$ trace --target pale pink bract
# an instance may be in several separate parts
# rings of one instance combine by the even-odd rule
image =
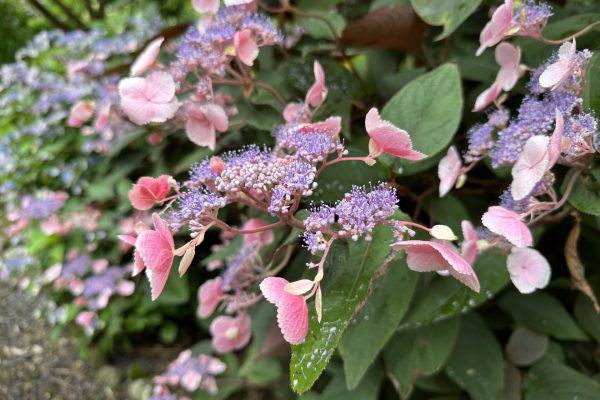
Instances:
[[[511,185],[511,191],[512,197],[516,200],[521,200],[531,193],[535,186],[543,177],[547,169],[549,161],[548,154],[548,148],[550,141],[550,137],[539,135],[528,139],[522,151],[512,169],[513,181]]]
[[[164,40],[163,36],[153,40],[147,45],[136,59],[131,66],[130,71],[130,76],[137,76],[142,74],[149,70],[155,63],[159,54],[161,46]]]
[[[305,102],[312,106],[316,108],[320,106],[323,102],[327,96],[328,90],[325,84],[325,74],[323,69],[319,62],[315,60],[314,65],[314,71],[315,81],[311,87],[308,91],[305,98]]]
[[[461,256],[472,266],[476,260],[478,251],[477,243],[478,239],[478,235],[477,232],[469,220],[462,220],[461,225],[463,236],[463,241],[461,244]]]
[[[179,104],[175,95],[176,87],[175,82],[170,74],[163,72],[156,72],[144,78],[139,77],[125,78],[119,82],[119,93],[121,101],[121,106],[129,118],[135,123],[139,125],[144,125],[150,123],[161,123],[173,117],[179,108]]]
[[[439,189],[439,196],[442,197],[446,195],[454,186],[460,174],[462,166],[462,160],[455,146],[451,146],[448,150],[447,155],[441,159],[438,165],[438,176],[440,180]]]
[[[503,237],[516,247],[530,247],[533,243],[533,239],[530,231],[526,224],[521,221],[521,217],[515,212],[499,206],[491,206],[488,210],[482,217],[482,222],[484,226],[494,233]]]
[[[172,177],[168,175],[162,175],[157,178],[149,177],[141,177],[128,193],[128,197],[133,207],[139,210],[148,210],[156,203],[162,202],[168,194],[170,190],[170,186],[169,181]]]
[[[216,131],[225,132],[228,128],[228,118],[224,109],[220,105],[210,103],[201,105],[195,104],[189,104],[187,107],[188,119],[186,125],[186,132],[189,139],[194,143],[200,146],[206,146],[214,151],[216,144]]]
[[[407,132],[380,118],[377,108],[373,108],[367,113],[365,121],[365,127],[370,138],[369,148],[371,157],[376,158],[384,152],[402,158],[409,160],[419,160],[427,157],[423,153],[413,150],[411,139]]]
[[[511,280],[520,293],[531,293],[537,289],[541,289],[547,286],[549,282],[551,274],[551,269],[548,262],[537,250],[528,248],[512,248],[511,253],[507,259],[507,267]]]
[[[299,295],[292,295],[286,292],[284,288],[289,282],[283,278],[277,277],[270,277],[263,280],[260,285],[260,289],[266,300],[273,304],[277,307],[277,316],[278,324],[285,340],[292,345],[303,343],[308,332],[308,307],[303,296]]]
[[[512,28],[513,0],[505,0],[505,3],[497,8],[493,14],[490,21],[484,27],[480,34],[480,46],[475,54],[479,56],[486,48],[494,46],[510,34]]]
[[[210,326],[210,331],[213,337],[212,342],[213,347],[218,353],[223,353],[241,349],[247,345],[251,336],[251,318],[246,314],[241,314],[235,317],[220,316],[214,319]]]
[[[539,80],[540,85],[544,88],[554,88],[567,79],[573,70],[577,66],[576,49],[576,42],[574,38],[573,41],[564,43],[561,46],[558,53],[558,61],[548,66],[544,72],[540,75]]]
[[[419,272],[446,271],[455,278],[475,292],[479,292],[480,286],[478,279],[470,264],[467,261],[457,254],[455,250],[445,246],[441,243],[429,241],[415,240],[397,242],[391,245],[397,250],[404,250],[407,255],[407,265],[411,270]]]
[[[151,291],[151,297],[153,301],[159,297],[165,285],[170,272],[174,257],[174,241],[171,233],[165,222],[155,213],[153,216],[155,230],[147,230],[142,232],[136,239],[135,247],[146,267],[146,273],[150,283]]]
[[[212,314],[221,300],[223,292],[222,289],[222,280],[220,276],[213,279],[205,281],[200,287],[198,291],[198,299],[199,305],[197,314],[199,318],[206,318]]]
[[[192,0],[192,6],[197,12],[206,13],[216,14],[219,10],[220,0]]]
[[[267,245],[273,242],[274,236],[272,230],[265,230],[267,231],[252,233],[244,235],[244,241],[247,243],[253,243],[263,245]],[[268,222],[260,218],[253,218],[246,221],[242,228],[244,230],[253,230],[262,228],[268,225]]]
[[[233,40],[236,55],[240,61],[244,64],[248,66],[252,66],[255,60],[259,54],[259,49],[258,45],[253,37],[252,31],[249,29],[244,29],[240,31],[235,33]]]
[[[86,122],[94,115],[95,109],[95,103],[90,101],[80,101],[74,105],[71,109],[70,114],[67,121],[68,126],[73,127],[80,127]]]

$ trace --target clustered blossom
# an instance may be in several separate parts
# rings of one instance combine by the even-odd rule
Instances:
[[[176,54],[176,60],[171,66],[171,71],[176,78],[182,80],[191,72],[199,70],[209,74],[215,73],[220,75],[224,73],[225,66],[231,61],[231,54],[227,49],[234,46],[234,40],[236,33],[248,30],[257,46],[269,45],[281,42],[281,35],[266,17],[252,13],[254,5],[240,5],[221,8],[217,14],[209,18],[203,19],[199,27],[191,27],[180,42]]]
[[[178,399],[176,395],[171,393],[170,387],[182,387],[187,393],[192,393],[200,388],[211,394],[216,394],[218,390],[215,376],[223,373],[227,366],[217,358],[204,354],[193,356],[191,350],[184,350],[174,361],[170,363],[166,372],[160,375],[154,377],[154,385],[152,400],[163,400]]]
[[[344,151],[344,147],[339,138],[339,134],[341,130],[341,122],[339,118],[332,118],[321,123],[311,124],[290,124],[281,126],[273,132],[273,136],[276,138],[278,147],[294,152],[298,156],[311,162],[322,161],[327,158],[328,154],[336,152],[341,153]]]
[[[371,239],[371,233],[376,225],[385,221],[398,209],[396,191],[384,184],[380,184],[368,192],[366,188],[354,186],[350,193],[345,194],[344,198],[331,207],[324,205],[314,208],[305,221],[306,232],[304,236],[305,243],[313,254],[324,249],[324,242],[323,231],[333,232],[342,237],[349,237],[355,240],[364,235],[366,241]]]

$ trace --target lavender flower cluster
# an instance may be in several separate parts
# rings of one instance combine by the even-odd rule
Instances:
[[[176,400],[178,397],[170,391],[169,386],[180,386],[187,392],[192,393],[201,388],[212,394],[217,393],[217,385],[214,377],[223,373],[226,369],[226,365],[218,359],[204,354],[193,356],[191,350],[186,350],[179,354],[177,359],[170,363],[166,372],[154,378],[154,388],[151,400],[168,400],[172,399]]]
[[[225,68],[232,59],[227,50],[232,44],[235,33],[244,29],[251,30],[259,45],[268,45],[277,43],[282,40],[281,34],[276,30],[268,18],[253,13],[253,5],[241,5],[237,6],[222,7],[215,16],[199,26],[190,28],[178,45],[176,53],[176,59],[171,65],[171,73],[177,80],[184,80],[189,73],[202,71],[206,74],[216,74],[220,75],[225,73]]]
[[[273,135],[276,139],[278,147],[284,149],[291,151],[310,162],[316,162],[323,161],[331,153],[336,152],[340,153],[344,151],[344,147],[337,135],[333,135],[325,130],[320,128],[316,125],[307,124],[305,125],[283,125],[274,131]]]
[[[323,233],[332,231],[341,237],[348,237],[355,240],[364,235],[365,240],[371,240],[371,235],[376,224],[381,223],[393,215],[398,208],[398,202],[395,190],[382,183],[369,191],[365,188],[356,186],[333,206],[322,205],[315,207],[305,221],[306,231],[304,235],[304,241],[310,252],[314,254],[325,249],[326,244]]]
[[[539,83],[539,78],[542,72],[551,64],[558,60],[557,53],[531,73],[530,81],[527,86],[530,92],[523,100],[515,116],[507,122],[508,116],[508,111],[501,109],[490,114],[486,123],[474,126],[468,133],[469,141],[469,147],[465,158],[468,163],[479,159],[489,152],[493,167],[509,166],[515,163],[528,139],[535,135],[550,135],[555,125],[555,108],[562,113],[565,123],[563,136],[569,140],[569,146],[566,146],[564,156],[569,159],[574,159],[588,152],[592,144],[593,135],[598,131],[597,121],[594,114],[583,110],[583,103],[581,86],[586,65],[592,55],[588,50],[578,51],[576,58],[576,65],[572,74],[555,88],[549,91],[541,87]],[[497,140],[493,139],[496,134]]]
[[[513,9],[513,22],[520,27],[519,35],[526,35],[535,34],[542,31],[546,24],[549,17],[553,15],[552,7],[545,2],[530,0],[519,2],[518,6]]]

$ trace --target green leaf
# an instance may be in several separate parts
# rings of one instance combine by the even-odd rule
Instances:
[[[411,5],[419,16],[430,25],[437,26],[443,26],[443,32],[434,39],[439,40],[446,38],[456,30],[475,10],[480,4],[482,0],[446,0],[442,1],[436,0],[410,0]]]
[[[498,254],[484,253],[479,256],[474,266],[475,271],[480,282],[481,288],[480,293],[475,293],[451,277],[435,276],[428,286],[419,291],[419,295],[414,299],[410,309],[400,326],[400,330],[414,329],[434,322],[452,317],[469,310],[489,300],[508,283],[509,277],[506,268],[506,257]]]
[[[564,399],[597,400],[600,392],[600,383],[580,373],[573,369],[559,363],[551,361],[546,358],[529,370],[524,379],[523,386],[524,400],[533,400]]]
[[[176,267],[172,267],[168,279],[163,291],[160,296],[155,302],[158,305],[179,305],[187,303],[190,297],[190,294],[188,282],[188,275],[186,275],[179,277]]]
[[[566,18],[558,19],[560,20],[548,24],[543,31],[543,35],[547,38],[552,39],[561,39],[571,35],[579,31],[588,25],[597,21],[600,20],[600,14],[596,13],[585,13],[574,15]],[[593,30],[598,30],[600,27],[596,26]],[[579,37],[577,41],[579,42]]]
[[[569,196],[568,201],[572,205],[578,210],[585,213],[597,216],[600,216],[600,183],[593,177],[600,172],[600,168],[597,168],[592,171],[592,175],[585,177],[578,177],[576,182]],[[565,178],[561,191],[564,193],[566,185],[572,175],[573,171],[571,171]]]
[[[346,20],[342,15],[334,10],[328,11],[314,11],[313,14],[318,16],[321,18],[317,18],[310,16],[298,16],[297,19],[298,23],[304,28],[306,34],[315,39],[322,39],[335,40],[341,33],[346,25]],[[331,24],[325,23],[326,18]],[[332,32],[332,28],[336,33]]]
[[[350,241],[337,241],[332,248],[325,267],[325,276],[322,287],[323,295],[323,317],[321,323],[317,322],[316,313],[311,303],[309,309],[309,332],[303,344],[292,346],[292,355],[290,365],[290,376],[292,389],[300,394],[310,389],[325,368],[334,351],[337,346],[342,334],[348,326],[367,297],[373,274],[381,267],[391,250],[390,245],[393,239],[391,231],[386,227],[380,227],[374,230],[373,239],[369,241],[360,240],[356,242]]]
[[[583,94],[583,102],[585,110],[593,110],[596,115],[600,115],[600,53],[595,53],[589,62],[586,74],[586,83]]]
[[[543,292],[537,292],[530,294],[520,294],[516,292],[512,292],[505,295],[500,298],[498,303],[500,308],[510,315],[516,323],[530,328],[538,332],[545,333],[558,339],[567,340],[589,340],[586,335],[576,323],[560,302],[550,295]]]
[[[600,343],[600,315],[597,314],[591,301],[584,295],[580,293],[576,297],[574,309],[574,314],[577,321],[584,330],[595,339],[597,343]]]
[[[435,373],[443,366],[449,357],[456,340],[460,324],[460,317],[452,319],[409,331],[397,333],[388,343],[383,354],[387,368],[394,379],[394,384],[397,388],[401,397],[406,398],[410,393],[415,379]]]
[[[461,221],[470,219],[469,214],[465,205],[465,204],[452,194],[448,194],[442,198],[433,199],[434,205],[434,214],[436,218],[436,223],[447,225],[458,235],[461,231]]]
[[[507,359],[517,366],[529,366],[541,358],[547,350],[549,342],[548,337],[523,327],[518,327],[511,335],[506,346],[506,353]]]
[[[468,392],[473,400],[490,400],[503,399],[504,369],[502,351],[494,335],[481,318],[475,315],[468,315],[463,318],[456,344],[448,362],[446,370],[449,377]]]
[[[280,364],[277,360],[271,359],[258,359],[248,365],[248,369],[242,372],[244,376],[248,378],[248,381],[252,384],[260,385],[275,381],[282,376],[282,369]]]
[[[335,368],[328,368],[328,372],[332,372],[334,376],[322,393],[318,398],[320,400],[346,400],[350,399],[371,400],[377,400],[379,389],[383,376],[383,372],[382,368],[374,366],[368,370],[360,384],[356,389],[350,391],[346,388],[344,374],[340,367],[334,365]]]
[[[463,100],[459,71],[456,65],[446,64],[412,81],[401,89],[397,94],[392,97],[382,110],[382,117],[409,133],[415,149],[431,157],[445,149],[450,142],[458,127],[462,116]],[[422,171],[423,166],[427,166],[427,160],[412,162],[400,160],[404,175],[408,175]]]
[[[339,346],[339,351],[344,362],[344,368],[347,386],[350,391],[356,388],[367,370],[386,343],[393,334],[408,307],[416,285],[418,275],[407,267],[404,255],[398,255],[390,265],[389,270],[374,283],[371,295],[362,309],[356,316],[342,337]]]

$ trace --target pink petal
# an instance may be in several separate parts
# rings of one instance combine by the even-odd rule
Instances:
[[[218,12],[219,8],[219,0],[192,0],[192,6],[197,12],[206,13],[216,14]]]
[[[133,76],[141,75],[152,67],[156,61],[160,51],[160,48],[164,40],[162,36],[150,42],[139,55],[131,66],[130,71],[130,75]]]
[[[256,42],[253,37],[252,31],[249,29],[244,29],[240,31],[235,33],[233,41],[236,55],[241,62],[246,65],[252,66],[254,61],[258,56],[259,52],[259,48]]]
[[[341,121],[342,123],[341,117],[337,116],[332,116],[323,121],[316,122],[311,124],[306,124],[316,130],[325,132],[332,136],[338,136],[341,132]]]
[[[474,105],[473,112],[477,112],[482,110],[491,104],[497,99],[501,92],[502,88],[500,82],[495,81],[490,88],[483,91],[477,98]]]
[[[491,206],[488,210],[482,217],[482,224],[491,231],[507,239],[509,242],[518,247],[527,247],[531,246],[533,241],[531,233],[528,227],[521,220],[520,216],[516,212],[497,206]]]
[[[197,390],[200,386],[203,376],[198,372],[194,370],[187,370],[183,375],[180,380],[180,384],[185,390],[189,392],[193,392]]]
[[[540,85],[545,88],[553,88],[566,79],[577,64],[576,61],[576,44],[574,38],[572,43],[567,42],[562,44],[559,50],[559,60],[556,62],[548,66],[544,72],[540,75],[539,80]]]
[[[464,220],[461,224],[463,235],[464,240],[461,244],[461,255],[470,265],[474,264],[477,257],[478,250],[477,246],[478,236],[476,231],[473,226],[468,220]]]
[[[133,207],[139,210],[147,210],[151,208],[154,204],[155,199],[153,195],[146,187],[139,185],[135,184],[129,192],[128,197]]]
[[[290,295],[284,290],[284,286],[289,283],[286,279],[278,277],[270,277],[263,280],[260,285],[260,289],[262,293],[266,300],[273,304],[277,305],[284,301]]]
[[[157,271],[159,270],[154,271],[148,267],[146,270],[146,275],[150,283],[151,293],[151,298],[153,302],[159,297],[163,290],[169,275],[169,270],[165,271]]]
[[[521,50],[518,46],[514,46],[507,42],[502,42],[496,47],[495,52],[495,59],[500,67],[505,68],[512,68],[517,66],[520,64],[521,54]]]
[[[528,248],[512,248],[511,253],[507,259],[507,267],[512,281],[516,288],[522,293],[530,293],[538,289],[546,287],[549,282],[551,274],[551,269],[547,260],[536,250]]]
[[[302,296],[291,296],[295,298],[286,301],[278,306],[277,316],[278,324],[285,340],[292,345],[300,344],[304,341],[308,332],[308,307],[306,302]]]
[[[100,131],[105,128],[108,123],[110,120],[112,105],[110,104],[106,104],[99,108],[99,110],[96,119],[94,123],[94,128],[98,131]]]
[[[241,349],[247,345],[251,336],[251,318],[246,314],[241,314],[234,318],[227,316],[219,316],[211,323],[210,330],[213,337],[212,344],[216,351],[222,353]]]
[[[95,110],[95,106],[94,102],[88,101],[80,101],[73,106],[68,119],[67,124],[72,127],[79,127],[93,116]]]
[[[398,242],[392,245],[396,249],[405,250],[407,254],[407,261],[408,267],[412,270],[420,272],[441,271],[446,270],[455,278],[475,292],[479,292],[480,286],[477,277],[469,263],[459,256],[456,252],[440,243],[428,241],[414,240]]]
[[[212,314],[221,300],[222,293],[222,279],[218,277],[214,279],[208,280],[201,285],[198,292],[199,305],[198,312],[198,316],[201,318],[206,318]]]
[[[117,288],[117,293],[121,296],[125,296],[123,297],[129,296],[133,293],[135,289],[135,285],[133,282],[129,281],[122,281],[118,283]]]
[[[284,119],[286,123],[296,123],[301,115],[301,113],[303,109],[303,104],[301,103],[288,103],[284,109],[283,114]]]
[[[476,55],[480,55],[487,47],[492,47],[501,41],[510,29],[512,21],[513,7],[512,0],[505,0],[505,3],[497,8],[493,14],[491,19],[485,26],[480,35],[480,47],[477,51]]]
[[[216,133],[213,125],[207,121],[203,121],[191,118],[186,122],[186,133],[189,140],[199,146],[208,147],[212,150],[214,150],[216,146]]]
[[[157,123],[161,123],[173,117],[179,108],[179,104],[175,96],[175,83],[171,75],[163,72],[156,72],[145,78],[138,78],[138,77],[122,79],[119,84],[119,92],[121,100],[121,106],[129,118],[135,123],[139,125],[143,125],[152,122]]]
[[[550,169],[555,165],[559,158],[561,153],[562,142],[564,127],[564,119],[560,110],[556,109],[555,112],[555,118],[556,122],[554,131],[550,139],[550,143],[548,149],[548,164],[546,170]]]
[[[441,198],[450,191],[455,184],[460,174],[462,163],[460,156],[457,150],[453,145],[448,150],[447,155],[441,159],[438,168],[438,176],[440,180],[439,189],[439,194]]]
[[[314,69],[315,81],[309,90],[306,95],[305,102],[314,107],[319,107],[323,102],[327,96],[328,90],[325,84],[325,74],[322,67],[318,61],[314,61]]]
[[[145,265],[138,251],[134,249],[134,265],[132,273],[132,276],[136,276],[140,274],[145,268]]]
[[[393,125],[387,121],[381,119],[376,108],[372,108],[367,114],[365,121],[365,126],[368,134],[373,141],[382,151],[396,156],[402,158],[410,160],[419,160],[426,157],[425,155],[412,149],[412,143],[410,137],[407,132]]]
[[[537,183],[541,180],[545,173],[549,164],[548,149],[550,138],[539,134],[528,139],[512,170],[513,181],[511,187],[511,194],[515,200],[520,200],[525,198],[533,189]]]
[[[128,235],[118,235],[118,238],[122,241],[132,246],[135,246],[136,239],[134,236]]]
[[[272,243],[274,236],[272,230],[266,230],[266,231],[248,234],[244,235],[244,242],[249,243],[256,243],[260,244],[265,245]],[[268,222],[260,218],[252,218],[247,221],[242,228],[244,230],[252,230],[259,229],[269,224]]]
[[[279,326],[286,341],[292,344],[298,344],[303,342],[308,332],[308,307],[303,297],[288,294],[283,287],[290,282],[280,277],[270,277],[263,280],[260,285],[261,291],[266,299],[277,306],[278,310],[277,317]]]
[[[229,126],[228,123],[228,118],[226,113],[224,109],[219,105],[210,103],[203,106],[203,109],[207,119],[214,126],[217,131],[222,132],[226,132]]]
[[[174,240],[171,231],[167,225],[160,217],[157,213],[154,213],[152,217],[153,217],[153,222],[156,230],[161,234],[168,244],[171,249],[174,249]]]

